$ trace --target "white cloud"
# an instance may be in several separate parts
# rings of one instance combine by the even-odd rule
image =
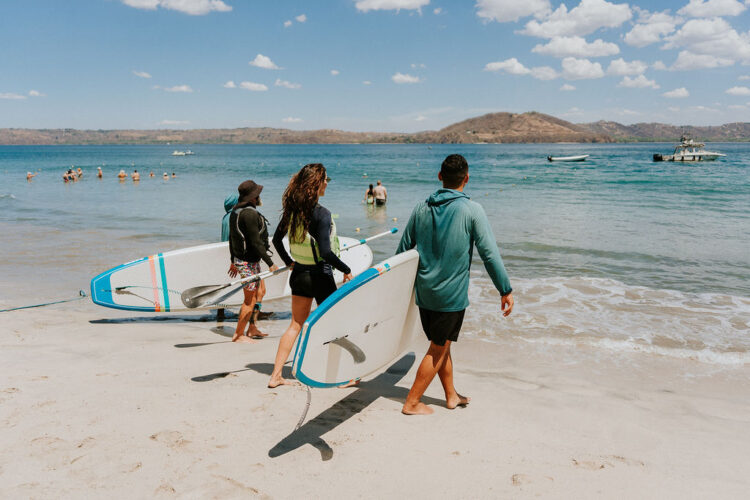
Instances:
[[[266,85],[258,83],[248,81],[244,81],[239,84],[240,88],[251,91],[266,91],[269,89]]]
[[[425,69],[426,67],[427,66],[423,63],[413,63],[410,65],[412,69]]]
[[[428,119],[425,116],[421,115],[417,117],[416,116],[415,121],[424,121]]]
[[[433,10],[433,14],[436,15],[437,15],[441,14],[442,10],[442,8],[438,7]]]
[[[750,96],[750,88],[743,86],[735,86],[725,91],[726,94],[737,96]]]
[[[531,16],[539,17],[547,15],[551,12],[551,6],[549,0],[477,0],[475,7],[477,10],[477,16],[487,21],[506,22],[514,22],[521,18]]]
[[[486,64],[484,70],[493,72],[504,71],[511,74],[520,75],[530,74],[531,70],[527,68],[514,57],[503,61],[493,62]]]
[[[576,90],[576,87],[572,85],[568,84],[563,84],[560,88],[559,90],[564,91],[572,91]]]
[[[750,76],[748,75],[742,75],[738,77],[738,80],[744,81],[745,80],[750,80]]]
[[[276,70],[283,69],[278,66],[268,57],[261,54],[257,54],[254,60],[249,62],[250,65],[261,68],[266,69],[271,69]]]
[[[734,62],[739,61],[750,63],[750,34],[746,33],[740,34],[731,27],[728,22],[721,18],[711,19],[692,19],[686,22],[677,32],[666,38],[663,49],[684,48],[691,53],[706,56],[712,56],[717,59]],[[729,65],[727,64],[717,63],[717,65]]]
[[[177,120],[170,120],[166,119],[159,122],[159,125],[168,125],[172,126],[181,125],[186,125],[190,123],[189,121]]]
[[[622,58],[620,58],[611,61],[607,70],[607,74],[620,76],[627,75],[638,75],[644,73],[648,67],[648,64],[638,60],[627,62]]]
[[[652,13],[634,6],[634,9],[639,15],[638,23],[625,35],[624,40],[629,46],[642,47],[661,41],[663,37],[674,32],[681,19],[671,16],[668,11]]]
[[[188,85],[175,85],[177,86],[168,87],[164,87],[163,90],[174,93],[192,93],[193,89]]]
[[[236,85],[234,81],[230,80],[231,81],[227,81],[223,86],[225,88],[233,89],[236,88]]]
[[[618,85],[618,87],[633,88],[645,88],[650,87],[656,89],[661,87],[653,80],[648,80],[645,76],[641,74],[636,77],[632,78],[628,76],[624,76],[622,81]]]
[[[14,93],[0,93],[0,99],[13,100],[22,100],[27,98],[26,96]]]
[[[295,117],[287,117],[282,119],[282,122],[287,123],[299,123],[303,121],[301,118]]]
[[[675,70],[691,70],[706,69],[729,66],[733,65],[734,61],[731,59],[719,58],[712,55],[701,55],[692,53],[688,51],[681,51],[670,69]]]
[[[132,73],[136,76],[137,76],[141,78],[148,79],[152,78],[151,74],[150,74],[146,72],[133,70]]]
[[[150,10],[154,10],[158,7],[166,9],[174,10],[191,15],[204,15],[213,11],[220,12],[227,12],[232,10],[232,7],[227,5],[221,0],[120,0],[126,5],[141,9]]]
[[[689,17],[695,17],[706,18],[728,16],[737,16],[747,9],[742,3],[736,0],[690,0],[689,3],[678,11],[679,14]]]
[[[307,16],[304,14],[302,14],[295,17],[295,20],[300,23],[305,23],[307,19]]]
[[[47,95],[45,94],[33,89],[28,92],[28,94],[29,96],[34,97],[44,97]]]
[[[527,23],[521,33],[542,38],[553,38],[557,36],[583,36],[594,32],[602,28],[613,28],[618,27],[632,18],[632,13],[628,4],[616,4],[601,0],[582,0],[578,6],[568,11],[566,5],[562,4],[543,21],[532,20]]]
[[[670,91],[665,92],[661,95],[668,98],[686,98],[690,95],[688,90],[684,87],[680,87]]]
[[[334,69],[330,71],[330,73],[332,76],[336,76],[340,74],[340,71],[335,69]]]
[[[514,57],[503,61],[489,63],[485,65],[484,71],[496,72],[501,71],[516,75],[530,75],[536,79],[545,80],[551,80],[559,77],[560,75],[553,68],[546,66],[527,68]]]
[[[289,27],[294,23],[290,20],[286,20],[283,24],[283,25],[285,28]]]
[[[394,83],[401,84],[411,84],[420,83],[422,80],[418,77],[407,74],[403,74],[398,72],[391,77],[391,78]]]
[[[593,42],[589,43],[582,37],[577,36],[565,37],[566,36],[552,38],[546,45],[538,44],[532,50],[532,52],[548,55],[555,57],[575,56],[582,57],[599,57],[615,55],[620,52],[619,47],[615,44],[598,39]]]
[[[368,80],[366,80],[362,82],[364,86],[365,85],[371,85],[372,82]]]
[[[558,72],[552,68],[547,66],[543,66],[539,67],[535,67],[531,68],[531,77],[541,80],[552,80],[558,78],[559,76]]]
[[[655,70],[666,70],[668,69],[666,65],[660,60],[658,60],[654,62],[651,67]]]
[[[275,82],[275,86],[284,87],[290,89],[297,89],[301,88],[301,84],[297,83],[292,83],[288,81],[279,79],[278,78]]]
[[[373,10],[399,10],[403,9],[410,10],[419,10],[423,7],[429,4],[429,0],[358,0],[355,5],[359,11],[366,12]]]
[[[747,106],[743,105],[730,105],[729,104],[728,109],[737,110],[744,110],[748,109]]]
[[[604,74],[601,64],[592,62],[587,59],[579,59],[571,57],[567,57],[562,60],[563,77],[568,80],[589,79],[603,78]]]

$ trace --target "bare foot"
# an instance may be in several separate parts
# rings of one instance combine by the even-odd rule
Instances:
[[[272,389],[282,385],[299,386],[300,384],[299,382],[282,378],[277,378],[279,379],[271,379],[268,384],[268,388]]]
[[[346,388],[358,386],[360,383],[360,379],[353,379],[355,380],[351,380],[345,384],[340,386],[337,387],[339,388]]]
[[[419,402],[415,405],[405,404],[402,409],[402,413],[406,415],[427,415],[431,414],[435,411],[429,407],[421,402]]]
[[[232,339],[232,342],[243,343],[257,343],[257,340],[254,340],[248,337],[243,335],[239,335],[235,333],[235,334]]]
[[[268,336],[268,334],[262,332],[255,326],[256,325],[250,324],[246,335],[249,337],[263,338]]]
[[[468,405],[471,399],[470,397],[461,396],[461,395],[457,393],[454,397],[447,399],[446,404],[447,409],[454,409],[459,406],[464,407]]]

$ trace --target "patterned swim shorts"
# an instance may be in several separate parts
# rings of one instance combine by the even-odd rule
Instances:
[[[234,258],[234,265],[238,270],[241,278],[245,278],[252,275],[259,274],[260,272],[260,263],[258,262],[251,263],[251,262],[244,261]],[[252,291],[256,290],[258,285],[258,281],[254,281],[246,284],[243,287],[245,290]]]

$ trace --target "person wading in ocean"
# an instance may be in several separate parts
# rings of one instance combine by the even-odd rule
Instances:
[[[457,341],[468,304],[469,270],[475,245],[493,283],[501,295],[501,310],[506,317],[513,309],[512,289],[494,236],[484,211],[478,203],[471,201],[463,191],[469,180],[469,165],[463,156],[454,154],[447,157],[443,162],[437,178],[444,184],[426,200],[417,205],[411,215],[396,252],[400,253],[416,247],[420,257],[415,285],[417,304],[423,329],[430,343],[428,350],[418,369],[415,379],[401,412],[408,415],[424,415],[433,413],[432,409],[419,400],[437,373],[445,392],[447,409],[468,405],[470,398],[459,394],[453,384],[453,363],[450,350],[451,343]]]
[[[279,268],[273,263],[269,250],[267,220],[257,211],[257,207],[261,205],[260,194],[264,187],[251,180],[246,180],[238,186],[239,197],[238,202],[233,208],[229,220],[229,244],[231,264],[229,270],[230,277],[239,273],[242,279],[260,273],[260,262],[261,258],[268,266],[270,271],[274,271]],[[260,331],[254,323],[248,324],[257,299],[258,281],[245,284],[243,288],[244,300],[240,310],[236,329],[232,341],[252,343],[257,342],[249,337],[264,337],[268,335]],[[246,325],[249,328],[245,336]]]

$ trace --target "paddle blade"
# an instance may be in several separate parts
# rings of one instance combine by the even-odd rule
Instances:
[[[231,284],[226,284],[222,285],[216,285],[192,287],[182,292],[181,297],[182,303],[188,308],[195,308],[210,304],[220,299],[230,285]]]

